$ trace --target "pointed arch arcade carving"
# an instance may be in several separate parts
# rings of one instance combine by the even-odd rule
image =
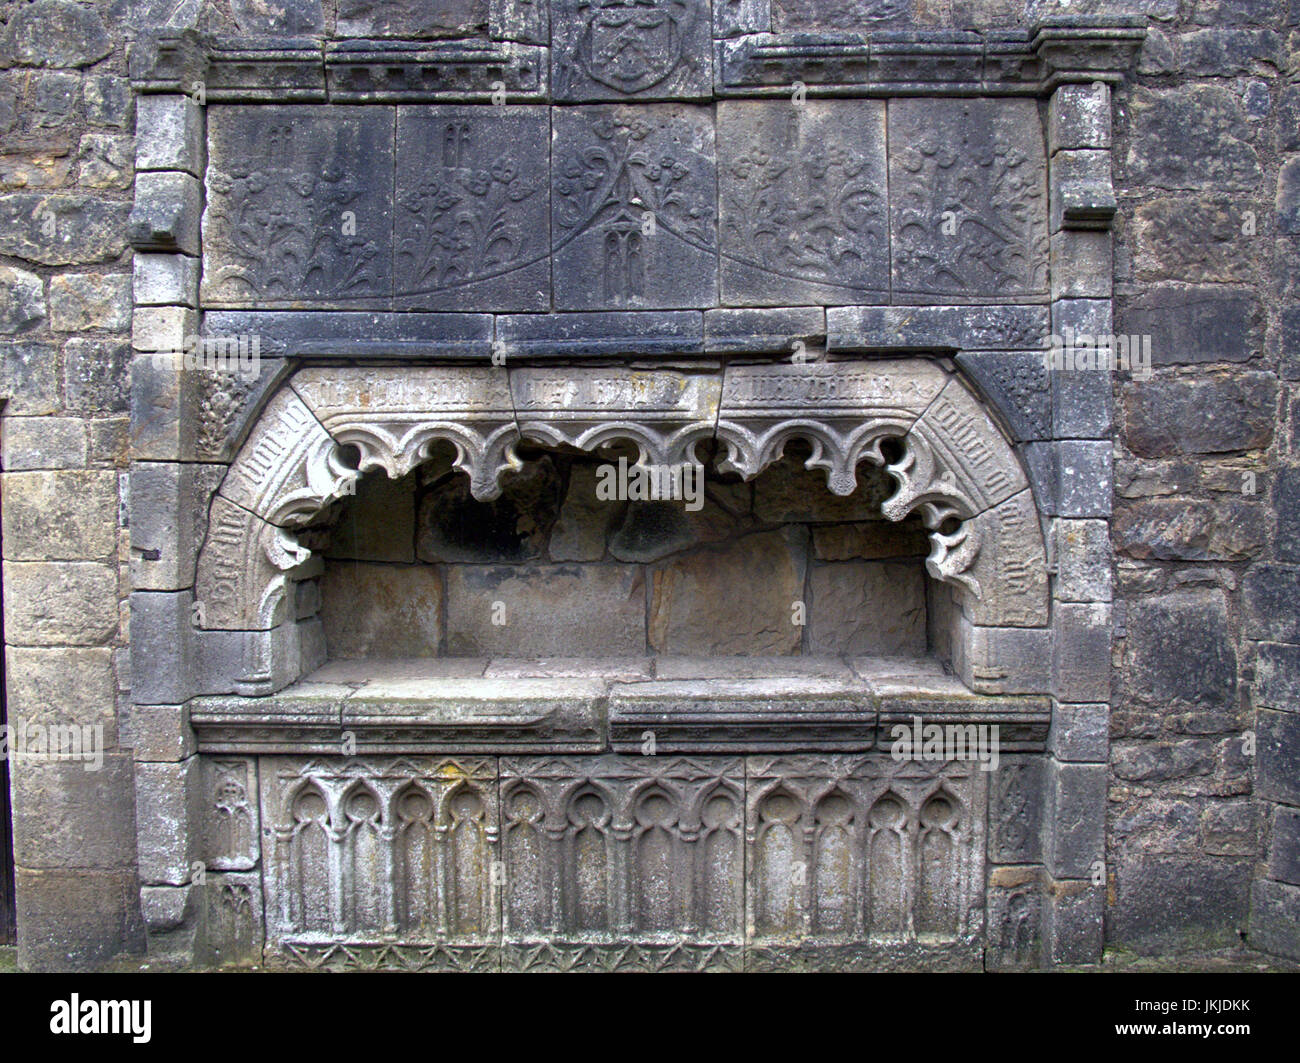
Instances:
[[[715,369],[632,372],[595,368],[438,367],[302,369],[273,397],[250,432],[211,504],[209,530],[197,566],[196,598],[204,604],[202,627],[226,630],[268,630],[284,619],[286,590],[311,556],[294,532],[353,486],[360,474],[377,468],[396,479],[431,457],[431,446],[445,440],[456,449],[455,466],[469,476],[472,495],[485,501],[500,495],[502,474],[521,466],[515,447],[522,440],[592,449],[623,439],[636,445],[641,465],[697,462],[699,444],[715,437],[723,447],[722,468],[751,479],[779,457],[792,439],[805,439],[813,450],[806,465],[826,472],[829,490],[844,496],[856,489],[859,462],[881,465],[899,486],[883,505],[884,517],[897,521],[918,510],[931,535],[928,573],[956,587],[970,619],[977,625],[1040,626],[1047,624],[1047,577],[1041,528],[1029,485],[1009,442],[960,378],[934,361],[916,359],[746,365]]]

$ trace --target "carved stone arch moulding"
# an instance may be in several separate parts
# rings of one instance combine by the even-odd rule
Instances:
[[[253,426],[212,501],[207,536],[198,558],[196,587],[201,628],[267,632],[287,618],[287,591],[312,557],[294,534],[333,501],[352,492],[359,475],[375,469],[397,479],[430,458],[433,445],[448,441],[456,450],[455,466],[469,476],[471,493],[483,501],[500,495],[502,474],[521,467],[515,449],[522,440],[591,450],[622,439],[636,445],[641,465],[671,466],[699,461],[698,444],[717,438],[723,449],[722,468],[751,479],[780,457],[791,439],[804,439],[812,447],[806,466],[826,472],[829,490],[847,496],[857,487],[856,467],[864,460],[883,467],[899,486],[881,508],[895,522],[918,510],[932,538],[927,570],[933,578],[953,585],[970,621],[979,626],[1042,627],[1049,621],[1044,543],[1032,492],[1011,445],[959,376],[932,360],[913,359],[743,365],[693,370],[664,368],[642,373],[596,368],[421,367],[301,369],[272,397]]]

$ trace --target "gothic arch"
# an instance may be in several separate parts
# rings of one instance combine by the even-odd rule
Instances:
[[[630,440],[646,465],[695,462],[698,443],[715,437],[725,449],[722,467],[751,479],[779,457],[790,440],[801,437],[813,447],[806,466],[826,471],[830,491],[847,496],[857,485],[856,468],[863,460],[882,466],[899,486],[881,508],[895,522],[918,510],[932,537],[927,569],[933,578],[952,585],[970,622],[983,626],[1039,627],[1047,624],[1047,575],[1041,528],[1030,487],[1009,441],[960,377],[935,361],[915,358],[804,364],[783,363],[630,373],[594,368],[443,367],[300,369],[266,404],[213,498],[195,580],[201,628],[266,632],[286,618],[286,591],[311,558],[294,534],[335,499],[352,492],[360,474],[376,468],[397,479],[430,457],[434,443],[449,441],[477,499],[499,495],[501,475],[522,465],[514,450],[521,439],[590,449],[615,440]]]

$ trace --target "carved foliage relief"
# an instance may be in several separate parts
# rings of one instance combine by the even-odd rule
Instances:
[[[311,307],[507,311],[951,302],[1046,302],[1048,265],[1046,167],[1040,120],[1033,100],[896,99],[724,100],[713,106],[679,102],[554,107],[518,105],[214,106],[210,112],[203,301],[209,307]],[[610,35],[606,72],[613,83],[650,69],[658,52],[643,41],[677,24],[674,13],[690,4],[665,2],[586,7]]]
[[[1006,299],[1041,297],[1047,290],[1048,244],[1046,213],[1046,162],[1036,103],[1031,100],[904,100],[891,101],[889,108],[890,182],[893,241],[893,280],[895,296],[903,301],[936,301],[936,297]]]
[[[234,106],[213,108],[203,231],[205,254],[202,296],[207,306],[275,305],[296,306],[305,301],[369,307],[387,299],[391,291],[392,183],[373,179],[373,175],[391,173],[393,164],[392,115],[372,108],[301,106],[290,108]]]
[[[556,111],[552,179],[552,230],[556,307],[562,309],[694,307],[716,303],[715,134],[709,109],[667,104],[633,108],[601,107]]]
[[[889,290],[888,239],[884,102],[817,100],[795,106],[784,100],[775,102],[722,102],[718,107],[723,301],[731,305],[839,304],[883,297]]]
[[[549,227],[547,188],[550,127],[545,107],[484,108],[464,105],[398,109],[396,218],[394,246],[398,308],[442,310],[472,306],[497,310],[540,310],[549,308]]]

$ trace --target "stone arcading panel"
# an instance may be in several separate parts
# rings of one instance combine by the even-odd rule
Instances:
[[[792,438],[806,439],[814,448],[806,467],[825,470],[832,493],[852,494],[860,460],[884,466],[900,487],[883,505],[884,516],[897,522],[918,508],[931,534],[930,575],[961,588],[976,623],[1033,626],[1046,624],[1046,580],[1043,541],[1027,482],[1010,445],[960,380],[933,361],[916,360],[734,366],[718,370],[617,373],[594,368],[451,367],[302,369],[273,397],[253,427],[212,503],[208,534],[198,561],[197,600],[205,604],[200,627],[269,631],[283,619],[281,604],[294,573],[311,555],[291,534],[332,500],[352,492],[359,474],[377,468],[396,480],[430,457],[430,446],[446,440],[456,448],[455,466],[469,475],[473,496],[488,500],[500,494],[500,477],[522,465],[514,450],[520,439],[592,450],[623,439],[637,445],[640,464],[666,466],[696,461],[696,445],[715,437],[728,448],[721,467],[751,479],[779,457]],[[887,438],[901,446],[901,456],[890,462],[880,448]],[[355,448],[356,462],[346,462],[343,448]]]

